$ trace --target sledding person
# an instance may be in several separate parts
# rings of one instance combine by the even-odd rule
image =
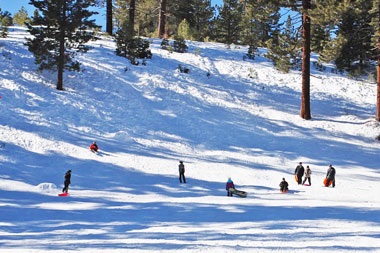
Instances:
[[[297,167],[296,166],[295,173],[296,177],[297,175],[298,184],[301,185],[302,183],[302,179],[304,172],[304,166],[303,168],[302,163],[301,161]]]
[[[332,187],[335,187],[335,179],[336,171],[334,167],[330,164],[327,172],[326,179],[327,177],[326,186],[327,188],[330,184],[331,181],[332,183]]]
[[[227,196],[232,196],[232,191],[231,193],[230,189],[235,189],[235,187],[233,182],[230,177],[229,179],[228,177],[228,180],[226,184]]]
[[[64,193],[68,193],[69,186],[71,183],[71,170],[68,170],[65,175],[64,178],[64,187],[62,191]]]
[[[90,146],[90,150],[95,153],[96,152],[97,152],[99,148],[98,147],[96,143],[97,142],[93,142]]]
[[[280,191],[283,192],[287,192],[288,190],[288,184],[285,179],[284,177],[279,185],[280,187]]]
[[[311,185],[311,170],[308,165],[305,172],[305,177],[302,184],[303,185],[305,184],[306,180],[308,180],[310,187]]]
[[[181,184],[182,182],[182,178],[183,180],[183,182],[186,183],[185,174],[184,176],[185,171],[185,167],[183,163],[183,161],[178,162],[180,163],[179,166],[179,180]]]

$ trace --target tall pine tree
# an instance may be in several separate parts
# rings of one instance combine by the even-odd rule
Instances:
[[[240,0],[223,0],[224,3],[222,7],[217,7],[219,14],[216,19],[215,23],[216,33],[216,41],[224,43],[228,45],[233,43],[237,43],[240,39],[241,31],[241,27],[243,7],[244,7]]]
[[[89,31],[89,27],[96,27],[94,20],[88,20],[95,13],[88,10],[89,7],[94,6],[94,1],[88,0],[31,0],[30,3],[40,11],[43,15],[34,22],[36,26],[27,25],[29,31],[33,38],[28,38],[26,43],[28,50],[34,54],[35,59],[35,63],[39,65],[39,70],[48,69],[57,71],[57,90],[63,90],[63,73],[65,69],[79,71],[80,67],[79,62],[75,61],[74,57],[77,52],[86,52],[90,48],[84,44],[95,37],[93,33]]]

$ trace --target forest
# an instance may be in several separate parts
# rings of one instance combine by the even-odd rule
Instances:
[[[133,65],[141,64],[137,59],[148,59],[152,57],[147,38],[162,38],[162,47],[179,52],[186,52],[186,40],[224,43],[228,49],[233,45],[249,45],[246,58],[253,60],[259,47],[268,48],[267,56],[278,70],[287,73],[292,69],[302,69],[302,105],[300,116],[310,120],[310,53],[318,54],[317,68],[324,70],[324,63],[335,64],[333,71],[347,74],[353,78],[364,78],[371,82],[377,82],[378,88],[376,120],[380,121],[380,83],[379,78],[379,47],[380,0],[301,0],[223,0],[223,5],[213,7],[210,0],[68,0],[30,0],[30,4],[37,8],[30,18],[24,7],[12,17],[6,10],[0,10],[1,36],[7,37],[7,27],[13,24],[26,25],[34,38],[28,39],[27,46],[34,55],[40,70],[47,69],[58,70],[57,89],[63,89],[62,73],[65,69],[80,70],[80,63],[74,60],[75,53],[88,51],[86,42],[95,39],[101,28],[97,26],[91,16],[96,12],[90,11],[90,7],[98,7],[106,13],[106,33],[114,38],[117,45],[116,54],[128,58]]]

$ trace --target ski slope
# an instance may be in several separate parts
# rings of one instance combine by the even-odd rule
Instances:
[[[312,68],[311,87],[311,101],[312,121],[299,118],[301,91],[301,73],[294,70],[287,74],[279,73],[264,56],[265,49],[252,61],[242,60],[248,48],[232,46],[229,50],[223,44],[188,42],[188,54],[170,53],[160,48],[161,40],[152,40],[153,59],[147,61],[147,66],[132,66],[124,59],[115,55],[115,43],[107,36],[89,44],[93,47],[86,55],[77,55],[83,67],[81,72],[64,72],[64,91],[55,90],[56,73],[46,71],[39,73],[33,57],[24,44],[27,33],[24,27],[11,27],[8,38],[0,40],[0,252],[313,252],[380,252],[380,143],[375,139],[380,133],[379,123],[374,120],[376,109],[376,84],[353,80],[331,72],[329,68],[323,73]],[[311,187],[296,184],[293,173],[300,160],[312,170]],[[237,188],[248,192],[248,198],[226,197],[225,186],[228,177],[232,178]],[[328,188],[321,186],[330,163],[336,168],[336,188]],[[64,175],[68,168],[72,170],[70,197],[57,197],[63,186]],[[180,184],[178,178],[178,160],[185,162],[187,184]],[[278,185],[284,176],[289,183],[289,194],[280,194]],[[88,150],[94,140],[99,146],[101,152],[97,155]],[[178,64],[190,68],[190,74],[178,73]]]

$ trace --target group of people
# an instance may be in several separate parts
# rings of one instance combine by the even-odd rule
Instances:
[[[309,185],[311,186],[311,170],[309,166],[307,166],[305,170],[302,164],[302,162],[301,161],[297,167],[296,166],[295,173],[295,177],[299,185],[304,185],[307,180],[308,180]],[[335,187],[335,179],[336,171],[334,167],[330,164],[326,175],[326,179],[325,186],[328,187],[332,184],[332,187]],[[281,192],[287,192],[288,190],[288,184],[285,179],[286,178],[283,178],[280,184],[280,188]],[[302,178],[303,176],[305,176],[303,181]]]
[[[301,161],[296,168],[294,173],[297,181],[299,185],[304,185],[307,180],[311,187],[311,170],[309,166],[306,166],[306,171],[304,168]],[[335,186],[335,176],[336,172],[334,167],[330,163],[327,173],[326,178],[326,182],[325,186],[328,187],[331,183],[333,188]],[[183,161],[179,161],[178,170],[179,168],[179,179],[180,183],[186,183],[185,172],[185,167]],[[68,170],[65,175],[64,179],[64,187],[62,191],[64,193],[68,193],[69,186],[71,182],[71,170]],[[230,189],[235,189],[235,185],[229,177],[226,184],[227,196],[232,196]],[[281,192],[287,192],[289,185],[287,181],[283,178],[279,186]],[[90,145],[90,150],[95,153],[98,152],[98,147],[95,141]],[[303,176],[305,176],[303,182],[302,180]]]

